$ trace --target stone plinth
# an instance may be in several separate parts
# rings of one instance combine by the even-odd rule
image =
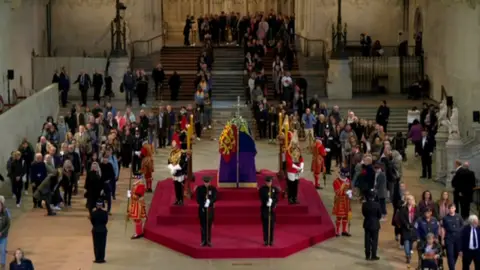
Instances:
[[[329,62],[328,79],[327,90],[327,94],[329,99],[352,99],[352,85],[351,72],[349,63],[349,59],[343,60],[331,59]]]
[[[123,76],[125,73],[129,65],[129,61],[128,57],[124,57],[120,58],[111,58],[110,60],[109,73],[112,77],[113,81],[113,90],[115,93],[115,99],[120,99],[118,98],[124,99],[124,93],[120,93],[119,89],[120,85],[123,80]]]
[[[436,142],[435,157],[436,169],[435,180],[445,185],[446,185],[449,173],[448,166],[448,155],[446,147],[446,144],[448,140],[448,132],[447,127],[441,126],[438,131],[435,137]]]
[[[459,139],[450,139],[446,142],[447,162],[447,172],[448,172],[446,180],[447,180],[445,184],[447,188],[451,188],[451,183],[453,176],[454,175],[449,172],[453,172],[456,168],[454,163],[460,156],[462,152],[463,148],[463,142]],[[437,144],[438,146],[438,141]]]

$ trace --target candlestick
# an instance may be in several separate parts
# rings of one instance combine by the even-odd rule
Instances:
[[[284,127],[285,131],[285,151],[289,150],[288,149],[289,141],[288,136],[289,128],[288,115],[285,115],[286,120],[285,123]]]
[[[278,135],[280,135],[282,131],[282,113],[279,113],[278,126],[279,130]]]
[[[191,141],[193,125],[193,115],[194,114],[190,115],[190,124],[187,131],[187,150],[191,150]]]

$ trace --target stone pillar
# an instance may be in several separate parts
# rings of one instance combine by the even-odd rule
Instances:
[[[327,89],[327,94],[329,99],[352,99],[352,84],[351,75],[350,64],[348,59],[331,59],[329,62],[328,76]]]
[[[463,142],[459,139],[449,139],[446,144],[447,156],[447,176],[445,186],[450,189],[451,187],[451,183],[453,176],[451,173],[452,172],[456,169],[454,163],[460,156],[463,149]],[[438,143],[437,141],[437,145],[438,147]]]
[[[442,126],[438,129],[435,137],[436,143],[436,147],[434,155],[435,155],[436,170],[435,175],[435,180],[445,185],[446,185],[449,172],[447,167],[448,159],[446,145],[448,138],[448,131],[446,127]]]

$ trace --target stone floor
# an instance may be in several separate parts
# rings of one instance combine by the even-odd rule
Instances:
[[[109,223],[109,231],[107,249],[107,265],[92,265],[93,254],[89,223],[86,211],[83,207],[84,200],[79,195],[75,200],[73,207],[67,211],[62,211],[55,217],[46,217],[41,210],[31,210],[31,197],[26,198],[21,208],[15,209],[13,199],[7,198],[7,205],[13,212],[14,219],[9,236],[9,253],[19,247],[23,248],[27,257],[33,260],[36,269],[91,270],[159,269],[159,264],[165,266],[160,269],[176,270],[185,269],[208,270],[265,270],[269,269],[284,270],[297,269],[302,270],[321,269],[347,269],[355,266],[355,270],[370,269],[405,269],[403,252],[397,246],[393,237],[393,231],[389,221],[383,223],[379,243],[381,260],[377,262],[368,262],[364,260],[362,222],[359,202],[353,205],[354,212],[351,231],[354,237],[332,239],[284,259],[248,260],[195,260],[143,239],[137,240],[130,240],[133,228],[131,224],[124,222],[127,204],[126,191],[128,187],[129,171],[122,171],[117,198],[113,207],[113,214]],[[442,190],[442,186],[431,182],[418,179],[419,162],[410,156],[409,162],[405,162],[404,178],[409,190],[418,197],[424,189],[430,189],[436,199]],[[217,168],[218,157],[216,141],[205,141],[197,142],[194,147],[193,170]],[[260,141],[257,145],[257,168],[277,170],[277,148]],[[169,175],[165,163],[168,150],[159,150],[156,155],[155,179],[163,179]],[[333,196],[330,177],[326,188],[320,192],[327,208],[331,209]],[[307,165],[311,158],[309,154],[305,154]],[[305,172],[304,177],[311,178],[311,172]],[[389,211],[391,215],[391,205]]]

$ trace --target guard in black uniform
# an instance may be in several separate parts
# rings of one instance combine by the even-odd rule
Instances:
[[[261,202],[261,215],[263,231],[263,238],[265,246],[272,246],[274,237],[275,217],[275,209],[278,201],[278,197],[279,191],[277,188],[272,186],[273,177],[268,175],[265,179],[265,185],[259,189],[259,194]]]
[[[107,228],[106,226],[108,222],[108,213],[102,208],[104,203],[101,199],[96,204],[96,209],[92,212],[90,216],[90,220],[92,225],[92,235],[93,239],[94,251],[95,258],[94,263],[105,263],[105,255],[107,236]]]
[[[443,217],[442,222],[443,237],[442,242],[443,240],[442,246],[444,246],[446,250],[447,260],[449,269],[455,269],[455,265],[458,258],[461,246],[459,239],[464,222],[460,214],[456,214],[456,208],[454,204],[449,204],[449,213]]]
[[[144,140],[141,136],[140,128],[139,130],[138,126],[135,130],[135,136],[133,140],[132,150],[133,152],[132,167],[133,173],[137,173],[140,170],[141,166],[141,151],[143,144]]]
[[[210,185],[211,177],[203,177],[204,185],[197,187],[196,191],[196,195],[197,201],[199,208],[199,215],[201,230],[201,246],[205,246],[207,245],[211,247],[211,229],[214,217],[214,204],[216,200],[217,193],[217,189],[213,186]]]

